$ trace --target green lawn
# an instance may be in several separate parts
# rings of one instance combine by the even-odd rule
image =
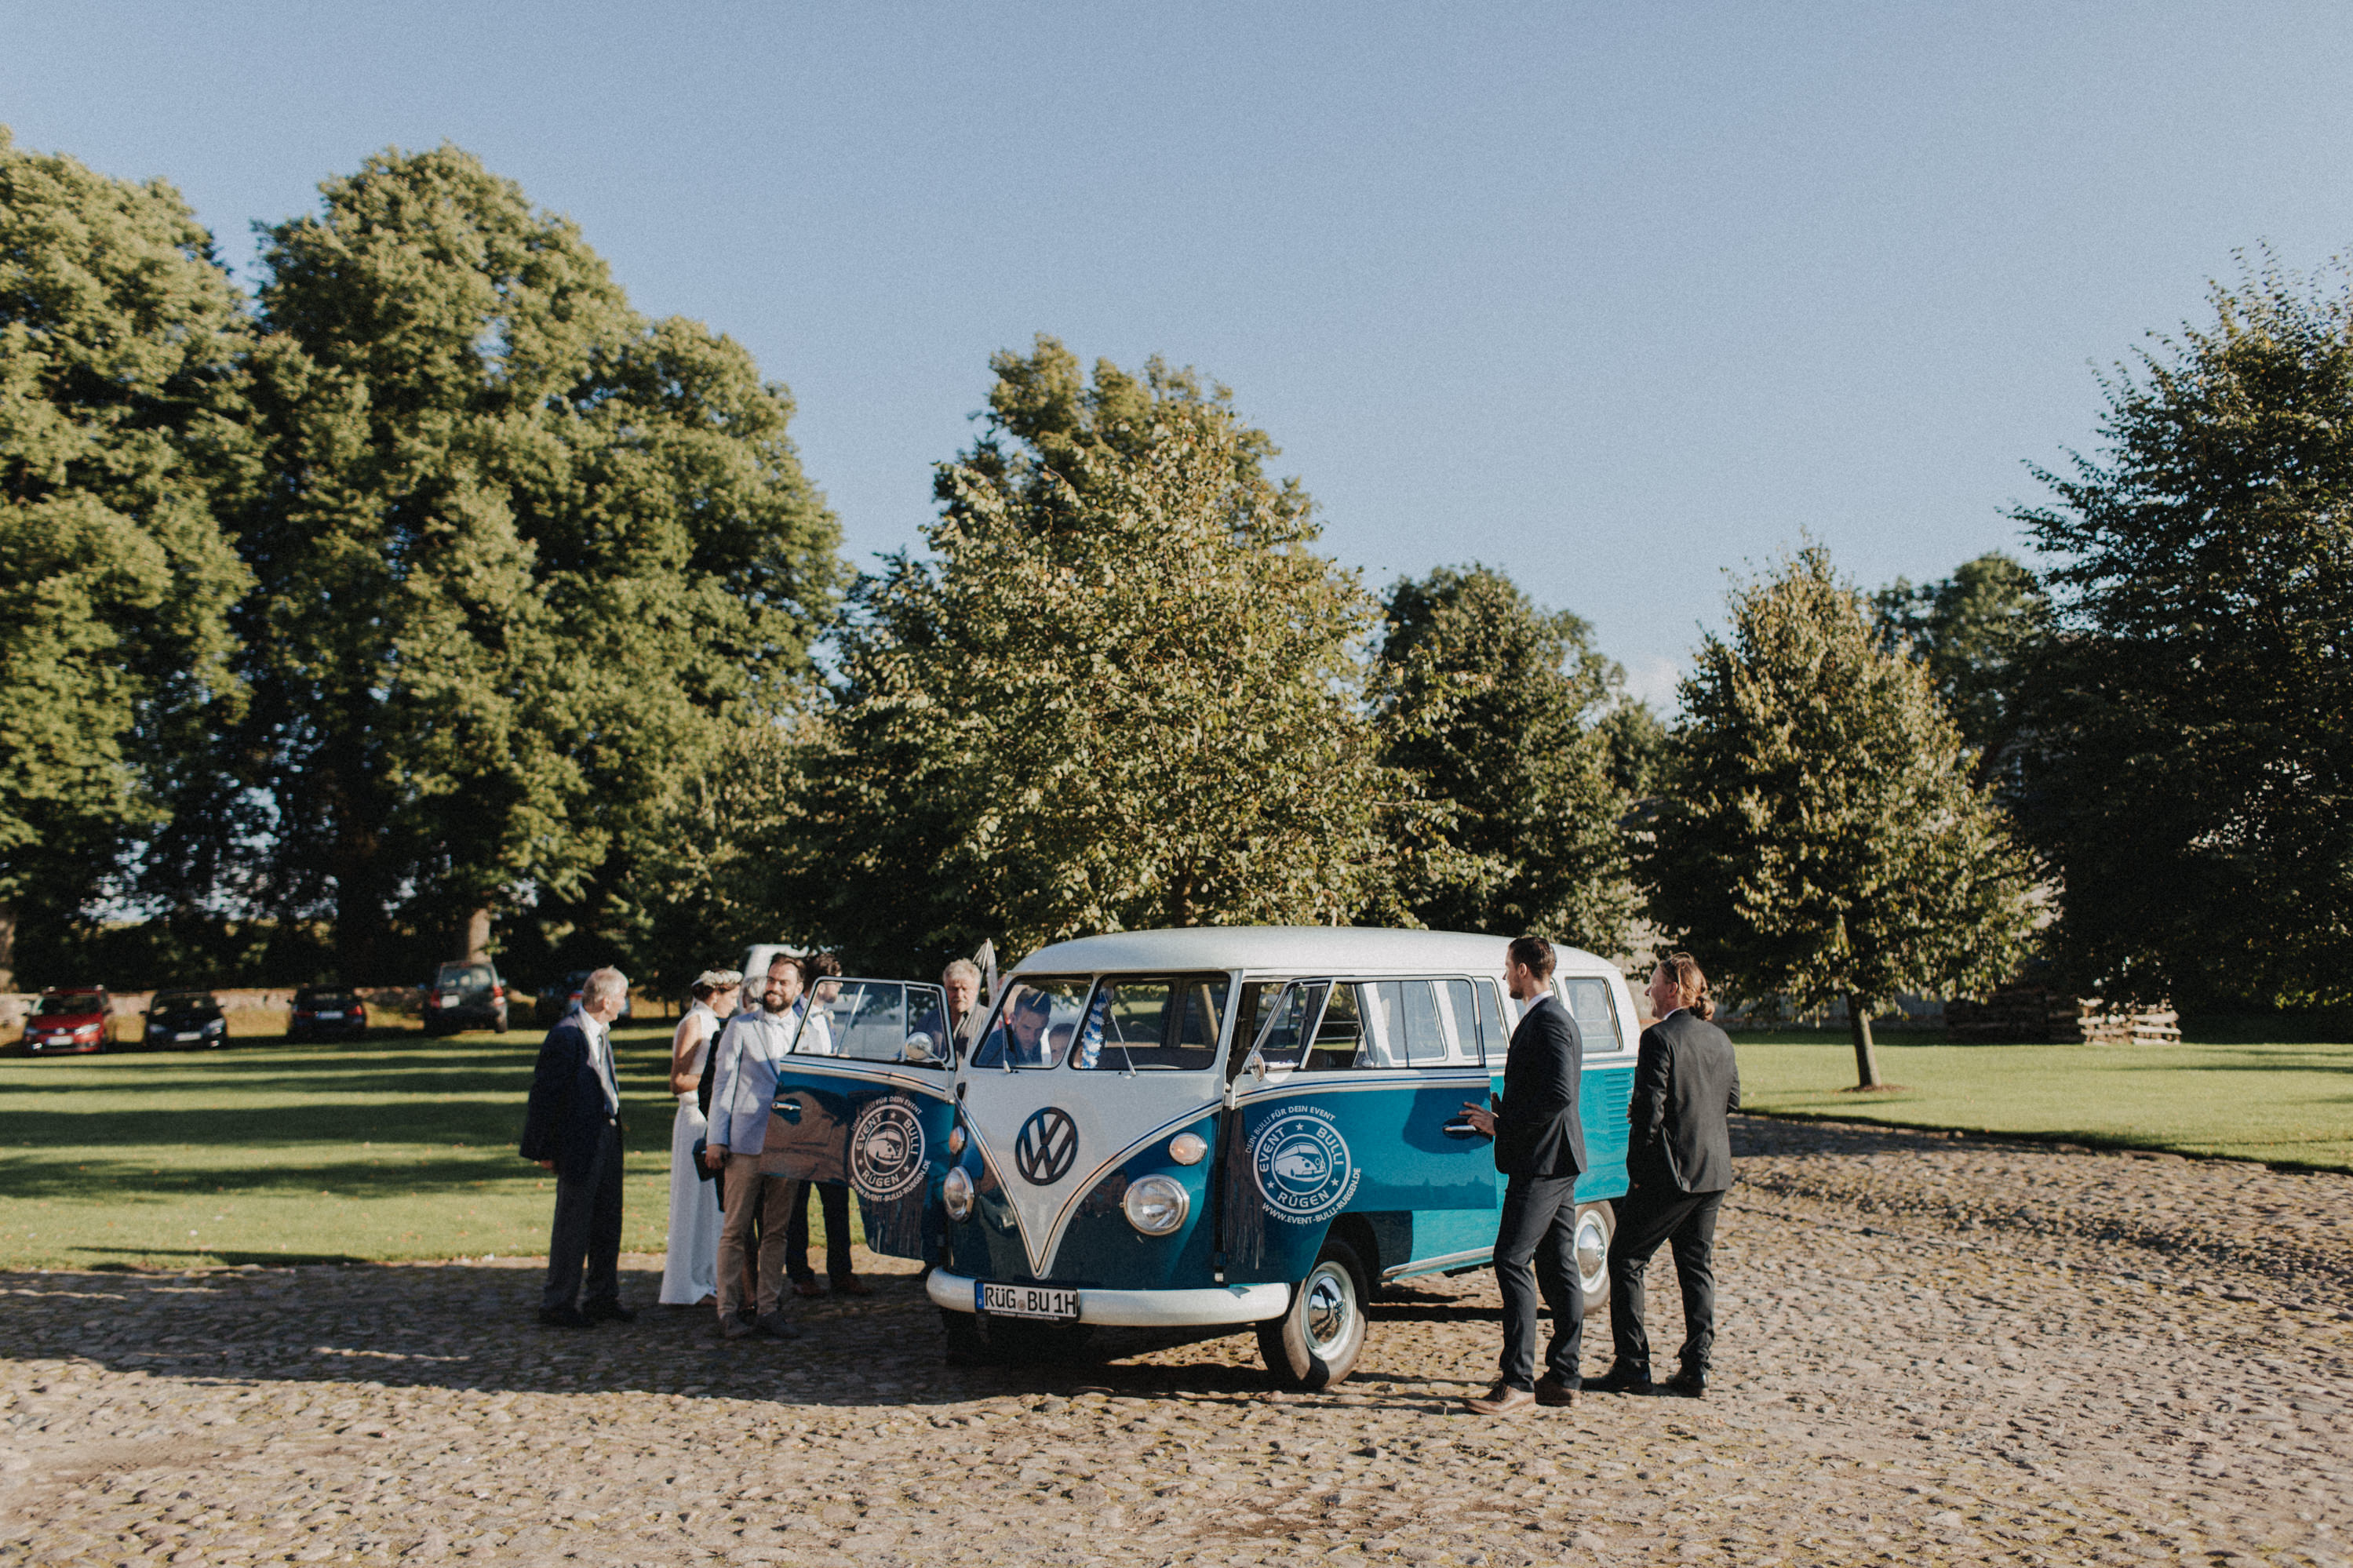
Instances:
[[[438,1040],[404,1033],[347,1045],[291,1047],[255,1039],[216,1053],[0,1059],[0,1269],[47,1267],[169,1268],[231,1264],[543,1254],[554,1180],[515,1152],[540,1030],[520,1027],[504,1037],[482,1032]],[[616,1030],[628,1142],[624,1247],[660,1251],[667,1228],[669,1139],[675,1102],[666,1085],[669,1025]]]
[[[1787,1032],[1736,1035],[1746,1104],[1764,1113],[1999,1132],[2353,1171],[2353,1043],[2248,1043],[2161,1046],[1962,1046],[1903,1044],[1901,1036],[1879,1041],[1880,1075],[1902,1091],[1868,1095],[1842,1092],[1855,1082],[1852,1050],[1844,1033]]]

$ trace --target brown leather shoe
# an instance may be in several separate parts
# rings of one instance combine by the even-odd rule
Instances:
[[[1547,1373],[1535,1383],[1534,1393],[1537,1405],[1548,1407],[1568,1407],[1574,1405],[1578,1389],[1552,1373]]]
[[[804,1298],[816,1298],[821,1296],[826,1292],[814,1278],[791,1280],[790,1289],[795,1296]]]
[[[863,1280],[853,1275],[835,1283],[832,1288],[834,1294],[856,1297],[867,1297],[874,1294],[874,1288]]]
[[[1537,1396],[1531,1390],[1514,1388],[1500,1380],[1484,1397],[1474,1397],[1464,1400],[1465,1407],[1472,1413],[1485,1416],[1516,1415],[1535,1406]]]

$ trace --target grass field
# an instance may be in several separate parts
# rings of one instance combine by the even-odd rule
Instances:
[[[1855,1082],[1852,1050],[1844,1033],[1790,1032],[1736,1035],[1746,1104],[1776,1114],[1989,1131],[2353,1172],[2353,1043],[2242,1043],[2165,1046],[1947,1046],[1878,1042],[1881,1076],[1902,1091],[1864,1095],[1843,1091]]]
[[[165,1268],[262,1263],[544,1254],[554,1178],[519,1158],[516,1146],[540,1030],[521,1028],[502,1037],[483,1033],[432,1040],[410,1032],[349,1045],[293,1047],[256,1040],[211,1053],[0,1059],[0,1269],[47,1267]],[[667,1227],[669,1142],[675,1101],[667,1086],[668,1025],[615,1031],[628,1139],[624,1248],[661,1251]]]

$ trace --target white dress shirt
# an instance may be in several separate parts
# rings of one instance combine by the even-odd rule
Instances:
[[[586,1041],[590,1060],[596,1071],[606,1097],[608,1114],[617,1114],[618,1108],[617,1086],[611,1058],[607,1026],[583,1009],[578,1012],[582,1031]]]

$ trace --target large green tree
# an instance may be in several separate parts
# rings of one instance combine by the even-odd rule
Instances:
[[[2050,598],[2032,572],[2010,556],[1995,551],[1963,563],[1950,577],[1915,586],[1902,577],[1873,596],[1890,646],[1906,651],[1926,667],[1967,742],[1976,754],[1975,773],[1981,783],[2008,777],[2017,759],[2026,684],[2051,627]]]
[[[2108,381],[2103,453],[2042,477],[2055,499],[2018,514],[2050,556],[2059,628],[2039,678],[2024,802],[2030,830],[2063,886],[2058,951],[2078,985],[2113,996],[2170,996],[2185,1005],[2353,1003],[2353,289],[2313,286],[2264,264],[2213,295],[2214,321],[2158,346]]]
[[[1698,950],[1743,998],[1785,997],[1801,1008],[1844,999],[1852,1018],[1860,1087],[1879,1085],[1868,1016],[1903,992],[1952,991],[1996,984],[2012,969],[2031,926],[2026,866],[1989,793],[1970,779],[1970,754],[1923,664],[1883,647],[1877,616],[1812,544],[1732,595],[1728,634],[1707,636],[1679,692],[1684,715],[1669,745],[1669,785],[1638,839],[1637,863],[1653,917],[1672,940]]]
[[[1409,907],[1421,922],[1440,929],[1540,934],[1608,954],[1620,948],[1636,909],[1619,827],[1628,798],[1613,780],[1610,739],[1599,723],[1622,683],[1622,674],[1591,647],[1589,626],[1571,613],[1544,610],[1499,570],[1475,565],[1398,582],[1388,595],[1380,658],[1385,680],[1377,715],[1387,763],[1418,776],[1430,798],[1451,809],[1446,839],[1455,852],[1407,893]]]
[[[626,916],[633,879],[654,874],[685,791],[725,748],[728,728],[787,704],[837,592],[836,524],[802,473],[786,429],[793,405],[734,342],[691,321],[639,317],[572,222],[533,209],[519,188],[447,145],[423,153],[387,153],[322,187],[322,210],[267,229],[254,391],[272,479],[243,520],[240,542],[259,583],[238,614],[256,702],[237,744],[245,775],[268,794],[269,888],[281,906],[328,908],[347,976],[385,978],[394,922],[447,934],[445,952],[480,951],[494,916],[525,908],[571,924]]]
[[[70,158],[21,151],[0,127],[0,990],[7,987],[20,910],[53,919],[70,917],[132,842],[162,826],[174,784],[237,701],[226,614],[247,578],[216,519],[216,502],[247,482],[239,362],[248,339],[241,299],[182,198],[162,181],[135,184],[101,176]]]
[[[1060,343],[1041,336],[1029,354],[999,353],[984,430],[970,450],[940,468],[929,558],[896,557],[860,589],[832,706],[799,773],[806,788],[779,850],[795,858],[788,919],[842,943],[860,964],[917,968],[989,936],[1010,956],[1082,931],[1219,922],[1339,921],[1381,899],[1392,868],[1383,814],[1410,805],[1404,781],[1380,764],[1353,645],[1368,627],[1373,605],[1354,577],[1315,552],[1311,502],[1296,483],[1265,477],[1271,442],[1239,418],[1226,392],[1155,362],[1137,376],[1099,361],[1090,380]]]

